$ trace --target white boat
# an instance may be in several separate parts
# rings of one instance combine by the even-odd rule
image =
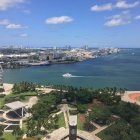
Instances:
[[[61,76],[68,78],[72,77],[72,74],[68,73],[64,74]]]

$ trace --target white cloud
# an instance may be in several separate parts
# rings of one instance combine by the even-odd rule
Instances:
[[[99,12],[102,11],[106,11],[111,10],[116,8],[121,9],[126,9],[133,8],[139,5],[140,2],[138,1],[132,2],[134,3],[129,3],[125,0],[118,0],[118,2],[114,4],[110,3],[109,3],[102,5],[94,5],[91,7],[91,11],[95,11]]]
[[[71,22],[74,20],[70,17],[68,16],[59,16],[61,17],[56,17],[48,18],[46,21],[47,24],[59,24]]]
[[[5,27],[8,29],[16,29],[29,28],[27,26],[23,26],[20,24],[16,24],[13,23],[9,24]]]
[[[0,21],[0,25],[6,25],[10,24],[10,21],[7,19],[3,19],[1,20]]]
[[[128,8],[133,8],[139,5],[139,1],[136,1],[132,3],[127,3],[127,1],[123,0],[119,1],[118,1],[115,6],[117,7],[115,8],[125,8],[123,9]]]
[[[11,7],[13,7],[18,4],[23,3],[27,0],[0,0],[0,10],[6,10]]]
[[[29,10],[23,10],[23,13],[30,14],[32,12]]]
[[[19,35],[21,36],[19,37],[24,37],[22,38],[27,37],[28,37],[28,34],[24,33]]]
[[[118,26],[128,24],[132,21],[130,21],[131,17],[130,13],[127,11],[122,12],[121,14],[115,15],[112,16],[107,18],[108,19],[106,23],[103,25],[110,27]]]
[[[0,19],[0,25],[2,25],[6,27],[8,29],[15,29],[28,28],[27,26],[22,26],[24,25],[14,23],[7,19]]]
[[[140,19],[140,15],[138,15],[134,18],[136,19]]]
[[[91,7],[91,11],[101,11],[112,10],[113,6],[111,3],[107,3],[109,4],[102,5],[98,6],[100,5],[95,5]]]

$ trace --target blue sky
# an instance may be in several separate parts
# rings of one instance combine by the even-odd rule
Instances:
[[[38,47],[46,47],[55,46],[62,47],[66,45],[70,45],[74,47],[80,47],[84,45],[87,45],[91,47],[140,47],[140,0],[0,0],[0,46],[5,45],[18,45]]]

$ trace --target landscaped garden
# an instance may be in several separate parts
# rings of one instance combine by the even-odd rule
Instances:
[[[7,133],[4,133],[3,138],[6,140],[17,140],[16,137],[16,136],[9,132],[5,132]]]
[[[77,116],[77,128],[81,130],[84,130],[84,125],[86,120],[85,115],[86,114],[80,114],[80,112]]]
[[[65,125],[64,114],[62,113],[58,115],[58,120],[56,124],[57,124],[59,129],[61,127],[65,127]]]
[[[43,137],[47,133],[52,132],[52,131],[61,127],[65,127],[64,113],[53,115],[58,112],[58,105],[62,104],[65,99],[65,104],[69,104],[70,109],[69,114],[73,114],[78,116],[78,129],[90,132],[96,129],[92,122],[97,124],[100,126],[109,125],[111,126],[98,134],[97,135],[105,140],[135,140],[140,139],[140,129],[138,125],[136,125],[140,123],[140,107],[134,104],[126,103],[121,101],[120,95],[118,95],[118,92],[123,92],[119,89],[115,88],[107,88],[95,90],[91,89],[86,89],[69,87],[65,86],[57,86],[57,91],[53,91],[49,94],[38,94],[35,90],[34,85],[23,82],[14,86],[13,93],[0,99],[2,105],[7,102],[18,100],[24,101],[28,100],[30,96],[37,96],[39,101],[28,110],[32,115],[27,121],[23,123],[23,129],[21,130],[19,129],[15,135],[17,137],[21,136],[26,133],[28,137],[39,138]],[[9,137],[10,134],[6,134],[4,133],[3,137]],[[68,113],[66,113],[67,117],[68,119]],[[113,116],[117,116],[116,118]]]

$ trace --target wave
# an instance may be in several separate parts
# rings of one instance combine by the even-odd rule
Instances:
[[[86,78],[91,78],[95,76],[79,76],[73,75],[70,77],[75,78],[83,78],[81,77]]]

